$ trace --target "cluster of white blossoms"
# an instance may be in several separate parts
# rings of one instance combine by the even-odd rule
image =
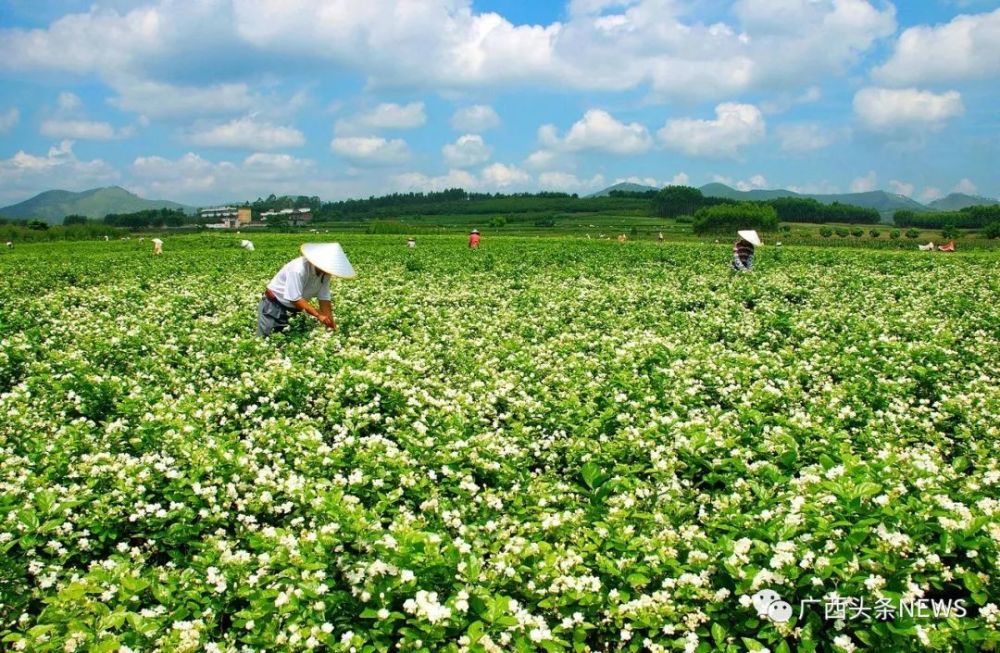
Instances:
[[[296,318],[288,332],[263,340],[251,335],[262,285],[298,250],[295,235],[260,235],[253,259],[219,247],[216,234],[183,236],[157,260],[131,256],[130,245],[68,243],[22,247],[0,258],[0,637],[13,650],[227,651],[607,651],[795,650],[809,643],[826,650],[897,650],[913,645],[970,650],[999,646],[1000,434],[997,255],[989,252],[929,258],[908,253],[782,248],[779,260],[762,248],[754,275],[731,275],[726,244],[653,246],[564,239],[490,239],[476,252],[452,237],[430,237],[415,251],[388,237],[342,236],[359,279],[333,283],[337,333]],[[798,616],[799,602],[836,596],[909,600],[963,598],[970,609],[964,619],[827,622],[821,605]],[[796,608],[794,625],[760,618],[748,598],[762,588],[774,591]]]
[[[428,592],[424,590],[418,590],[413,598],[408,599],[403,603],[403,608],[406,612],[427,620],[433,625],[450,618],[452,614],[452,610],[438,602],[438,596],[436,592]]]

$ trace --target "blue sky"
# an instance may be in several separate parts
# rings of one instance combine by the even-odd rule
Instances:
[[[288,193],[333,199],[458,186],[483,191],[562,190],[584,194],[625,179],[653,185],[723,183],[742,188],[790,188],[808,192],[848,192],[880,188],[926,201],[956,191],[999,197],[1000,0],[928,0],[891,3],[883,0],[581,0],[565,2],[486,0],[324,0],[76,1],[0,0],[0,205],[19,201],[50,188],[77,190],[116,183],[144,196],[204,205]]]

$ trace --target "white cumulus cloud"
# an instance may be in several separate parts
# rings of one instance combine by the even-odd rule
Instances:
[[[963,115],[965,109],[960,92],[950,91],[939,93],[911,88],[901,89],[894,89],[875,87],[868,87],[860,90],[855,94],[853,104],[854,110],[864,126],[876,132],[892,132],[901,131],[915,127],[935,129],[941,127],[948,119]]]
[[[365,134],[386,129],[412,129],[423,126],[427,119],[423,102],[415,102],[404,105],[393,103],[384,103],[380,104],[370,111],[364,112],[339,120],[335,124],[335,130],[337,134]]]
[[[65,140],[50,148],[46,155],[34,155],[21,150],[8,159],[0,160],[0,178],[3,182],[0,186],[0,198],[4,203],[21,201],[39,192],[57,187],[69,190],[83,190],[117,181],[120,175],[112,166],[100,159],[85,161],[79,160],[73,151],[73,141]]]
[[[594,191],[600,189],[605,183],[603,175],[596,174],[590,178],[580,178],[571,173],[556,171],[549,171],[538,174],[538,186],[540,190],[547,190],[571,193]]]
[[[551,168],[559,158],[558,154],[550,150],[544,149],[540,149],[531,153],[524,161],[525,166],[533,170],[546,170]]]
[[[375,136],[352,136],[348,137],[338,136],[331,141],[330,147],[333,152],[359,166],[390,166],[402,164],[410,159],[410,151],[405,141],[401,139],[387,139]]]
[[[59,94],[57,99],[57,103],[60,110],[67,111],[73,111],[82,107],[82,101],[75,93],[64,91]]]
[[[78,120],[67,120],[54,119],[43,121],[40,128],[42,134],[48,137],[75,140],[109,140],[126,137],[132,134],[130,129],[116,130],[110,123],[98,121]]]
[[[871,0],[742,0],[735,3],[723,22],[707,22],[685,3],[663,0],[575,0],[564,19],[540,25],[515,24],[495,11],[478,11],[471,0],[368,0],[362,4],[349,0],[241,0],[237,2],[178,3],[172,0],[153,0],[142,6],[95,4],[89,11],[66,15],[41,28],[8,28],[0,30],[0,68],[19,71],[54,70],[95,75],[109,82],[125,76],[144,81],[181,78],[200,62],[218,60],[236,74],[279,74],[300,66],[338,74],[345,70],[364,76],[369,88],[420,87],[442,91],[478,88],[533,87],[615,91],[649,88],[654,99],[720,99],[738,94],[808,85],[825,76],[842,74],[882,38],[895,33],[895,10],[891,3]],[[124,83],[112,83],[121,94],[129,92]]]
[[[531,180],[530,175],[516,166],[499,163],[494,163],[482,170],[481,175],[484,186],[500,189],[507,189],[511,187],[522,187],[528,184]]]
[[[959,80],[1000,78],[1000,9],[991,12],[973,15],[959,15],[947,23],[935,26],[920,25],[906,29],[900,36],[888,61],[874,71],[876,79],[888,84],[901,85],[940,83],[952,84]]]
[[[690,178],[688,174],[684,172],[678,172],[670,180],[660,180],[654,177],[645,177],[633,175],[625,177],[619,177],[615,179],[614,183],[630,183],[660,188],[667,186],[685,186],[690,185]]]
[[[944,196],[944,195],[940,189],[935,187],[925,187],[920,195],[920,200],[925,203],[938,199]]]
[[[735,186],[737,190],[744,191],[748,191],[758,189],[765,189],[769,187],[768,181],[766,179],[763,175],[758,174],[750,177],[750,179],[737,181]]]
[[[391,186],[399,190],[419,192],[438,191],[454,188],[462,188],[466,190],[479,190],[481,185],[480,179],[475,175],[465,170],[450,170],[446,175],[431,176],[418,172],[411,172],[395,175],[391,180]]]
[[[863,177],[858,177],[853,180],[850,185],[850,192],[854,193],[858,193],[874,191],[876,189],[877,181],[877,173],[873,170]]]
[[[292,127],[274,125],[248,116],[217,125],[201,125],[192,130],[187,138],[193,144],[202,146],[254,150],[272,150],[305,145],[305,138],[301,131]]]
[[[913,195],[915,188],[914,184],[894,179],[889,181],[889,185],[892,191],[897,194],[909,197]]]
[[[491,158],[492,150],[478,134],[466,134],[458,138],[456,142],[444,145],[442,151],[445,162],[453,168],[466,168],[483,164]]]
[[[596,109],[587,111],[581,119],[574,123],[565,135],[560,137],[554,125],[546,124],[539,128],[538,135],[540,143],[547,148],[568,152],[597,151],[620,155],[638,154],[646,151],[652,146],[652,140],[646,127],[636,122],[626,124],[618,121],[608,112]]]
[[[975,195],[978,191],[977,185],[968,178],[964,178],[954,187],[953,192],[961,193],[969,195]]]
[[[110,104],[122,110],[137,113],[150,118],[171,119],[189,116],[206,116],[244,113],[258,104],[259,100],[244,83],[229,83],[204,86],[176,85],[147,80],[117,78],[111,83],[119,94],[109,100]]]
[[[140,156],[133,161],[130,170],[136,191],[148,196],[176,198],[195,203],[199,202],[210,203],[258,196],[265,190],[279,194],[319,194],[331,188],[319,181],[315,163],[311,160],[297,158],[287,154],[253,153],[241,161],[212,161],[190,152],[176,159],[169,159],[158,156]]]
[[[715,110],[716,116],[715,120],[691,119],[678,119],[668,120],[658,133],[661,142],[669,149],[681,152],[690,156],[720,158],[736,158],[743,148],[758,142],[764,138],[766,131],[765,121],[759,109],[753,105],[732,103],[718,104]]]
[[[395,188],[406,191],[436,191],[459,187],[467,190],[490,191],[509,191],[526,189],[532,182],[531,176],[516,166],[499,163],[495,163],[481,169],[478,174],[466,170],[452,169],[443,175],[430,176],[420,172],[409,172],[396,175],[391,178],[390,185]]]
[[[467,133],[480,133],[498,127],[501,123],[500,117],[494,109],[487,105],[474,105],[456,110],[451,119],[451,125],[455,130]]]
[[[816,123],[791,123],[778,126],[775,130],[782,150],[791,153],[807,153],[828,147],[836,141],[836,136],[833,131]]]

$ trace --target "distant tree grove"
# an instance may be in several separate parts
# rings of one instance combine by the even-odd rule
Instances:
[[[978,229],[984,229],[993,224],[1000,223],[1000,204],[991,206],[970,206],[959,211],[945,212],[915,212],[907,210],[894,212],[894,221],[898,226],[931,229],[957,228]]]
[[[694,233],[730,232],[746,228],[768,231],[777,229],[779,222],[776,210],[772,207],[762,203],[743,202],[732,204],[724,204],[700,208],[695,214],[692,226]]]

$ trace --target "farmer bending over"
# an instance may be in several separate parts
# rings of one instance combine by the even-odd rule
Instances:
[[[753,264],[754,248],[762,243],[756,231],[752,230],[746,230],[742,231],[738,231],[739,239],[734,243],[732,267],[734,271],[743,272],[749,272],[752,268]]]
[[[302,256],[287,263],[269,282],[258,307],[257,336],[268,336],[274,331],[281,331],[288,326],[290,316],[302,312],[309,314],[330,329],[337,329],[332,313],[330,277],[354,278],[355,271],[338,243],[306,243],[301,246]],[[308,301],[315,297],[320,301],[318,310]]]

